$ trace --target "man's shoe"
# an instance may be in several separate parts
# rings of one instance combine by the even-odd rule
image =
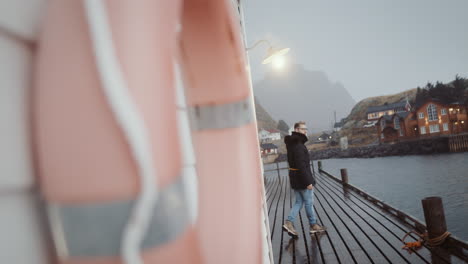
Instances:
[[[295,238],[299,237],[298,236],[297,232],[296,231],[292,222],[290,221],[285,221],[285,224],[283,226],[283,230],[287,232],[288,232],[289,235]]]
[[[317,224],[314,224],[310,226],[310,233],[311,233],[314,234],[312,233],[322,232],[326,231],[326,228],[321,226]]]

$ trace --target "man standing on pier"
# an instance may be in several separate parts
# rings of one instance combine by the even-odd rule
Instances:
[[[318,226],[313,206],[313,189],[315,184],[315,180],[310,167],[310,159],[308,150],[304,144],[308,141],[307,134],[307,128],[305,122],[301,121],[294,124],[294,130],[290,136],[286,136],[284,140],[287,148],[287,155],[289,166],[289,174],[290,184],[294,191],[295,195],[295,202],[283,227],[283,230],[287,232],[290,236],[297,237],[298,235],[293,224],[299,212],[304,204],[310,227],[310,233],[320,232],[326,230],[319,225]]]

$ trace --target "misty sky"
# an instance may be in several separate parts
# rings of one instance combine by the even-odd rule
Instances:
[[[468,0],[326,0],[244,0],[244,7],[248,45],[259,39],[266,38],[272,41],[274,45],[291,48],[288,58],[288,63],[303,64],[307,70],[317,70],[325,72],[331,81],[342,83],[356,101],[367,97],[391,94],[439,80],[445,82],[453,80],[456,74],[468,78]],[[260,46],[249,52],[253,83],[262,79],[264,74],[272,66],[260,64],[265,53],[266,46]],[[286,70],[277,74],[287,74]]]

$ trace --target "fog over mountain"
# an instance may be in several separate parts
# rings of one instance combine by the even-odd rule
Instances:
[[[341,83],[330,80],[324,72],[307,70],[301,65],[289,65],[285,72],[276,72],[272,70],[266,74],[264,79],[258,82],[253,85],[255,95],[263,107],[277,120],[284,119],[291,127],[297,120],[302,120],[306,121],[309,128],[314,132],[331,129],[334,118],[334,110],[337,114],[337,121],[349,114],[355,103],[355,101]]]

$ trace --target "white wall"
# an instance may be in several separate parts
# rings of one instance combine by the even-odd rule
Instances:
[[[34,175],[32,167],[29,120],[29,93],[31,89],[31,76],[34,51],[31,44],[35,42],[36,33],[40,24],[39,19],[43,9],[44,1],[34,0],[0,0],[0,151],[0,263],[28,264],[33,263],[50,263],[46,251],[48,246],[44,238],[43,219],[39,214],[37,194],[34,190]]]

